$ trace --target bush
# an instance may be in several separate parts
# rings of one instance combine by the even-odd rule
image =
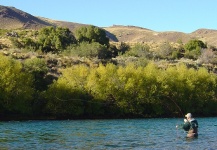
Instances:
[[[107,58],[109,54],[109,52],[106,46],[104,45],[102,45],[96,42],[91,43],[87,42],[83,42],[76,45],[72,45],[69,47],[68,47],[66,52],[63,53],[68,54],[74,56],[83,57],[92,58],[96,57],[102,59]]]
[[[207,63],[212,63],[216,64],[217,60],[216,62],[216,55],[214,51],[210,49],[204,49],[206,50],[202,51],[202,53],[198,60],[200,63],[204,63],[209,64]]]
[[[150,48],[148,45],[144,45],[137,43],[139,44],[134,45],[133,47],[129,49],[130,50],[126,52],[125,55],[129,56],[140,57],[145,57],[149,58],[150,56],[150,50],[149,52]]]
[[[56,52],[60,51],[64,49],[71,44],[76,43],[76,40],[74,36],[71,31],[67,28],[63,28],[59,27],[55,28],[56,27],[44,27],[46,28],[42,28],[39,32],[38,37],[39,38],[38,42],[42,51],[47,52]]]
[[[127,44],[123,42],[121,42],[121,43],[117,48],[119,52],[121,55],[126,53],[130,48],[131,47]]]
[[[207,45],[200,40],[194,39],[192,40],[191,40],[184,45],[185,53],[186,51],[185,57],[198,58],[198,57],[201,53],[201,50],[207,48]]]
[[[106,45],[108,48],[109,44],[109,40],[106,36],[106,34],[105,30],[102,29],[95,26],[89,25],[91,26],[85,26],[78,28],[75,32],[75,36],[78,42],[80,43],[85,42],[89,42],[89,43],[93,42],[97,42],[101,44],[102,45]]]
[[[166,59],[170,59],[178,56],[178,51],[176,52],[175,48],[170,45],[171,44],[167,42],[162,44],[161,44],[157,52],[156,52],[158,56],[159,57],[164,59],[168,58]]]

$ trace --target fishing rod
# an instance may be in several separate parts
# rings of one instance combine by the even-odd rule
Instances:
[[[171,94],[167,95],[159,95],[155,97],[162,98],[163,98],[163,97],[168,99],[173,102],[178,109],[179,110],[179,114],[180,112],[181,114],[184,119],[184,115],[180,107],[171,97],[172,96],[168,96],[173,94]]]
[[[183,113],[181,109],[177,103],[169,96],[167,97],[174,103],[181,113],[183,118],[185,118]]]

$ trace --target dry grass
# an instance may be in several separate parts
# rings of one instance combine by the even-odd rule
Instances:
[[[3,29],[15,29],[22,28],[23,24],[19,21],[15,19],[9,18],[0,18],[0,28]]]
[[[161,43],[165,42],[176,43],[176,42],[181,40],[184,44],[185,43],[191,39],[195,38],[201,40],[209,45],[216,46],[217,48],[217,30],[203,29],[198,30],[194,32],[188,34],[180,32],[169,32],[171,31],[165,32],[158,32],[150,30],[143,28],[136,27],[132,26],[111,26],[113,27],[109,27],[103,28],[106,30],[111,33],[115,35],[119,42],[134,43],[140,42],[141,43],[147,43],[153,45],[155,45],[155,43]]]
[[[205,29],[199,29],[192,33],[192,37],[193,36],[197,37],[209,45],[216,46],[217,48],[217,39],[216,41],[217,37],[217,30]]]
[[[6,46],[7,47],[11,47],[12,46],[11,42],[8,38],[0,37],[0,43]]]

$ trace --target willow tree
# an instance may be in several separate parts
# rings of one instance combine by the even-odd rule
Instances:
[[[88,100],[92,99],[91,98],[88,93],[89,92],[85,89],[87,77],[89,72],[89,68],[83,65],[77,65],[79,66],[75,66],[68,68],[62,70],[62,76],[58,78],[58,80],[53,83],[49,88],[47,92],[47,99],[48,101],[47,106],[47,110],[53,115],[61,116],[65,115],[69,115],[74,117],[81,116],[85,113],[85,112],[84,108]]]
[[[32,96],[34,92],[32,76],[30,74],[23,72],[21,63],[10,58],[2,55],[0,55],[0,107],[2,108],[0,111],[3,113],[9,112],[12,113],[30,113],[31,111],[31,102],[33,98]]]

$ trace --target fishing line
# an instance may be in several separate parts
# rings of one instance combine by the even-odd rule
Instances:
[[[177,103],[169,96],[163,96],[157,95],[159,96],[154,96],[160,98],[164,97],[165,99],[165,97],[174,103],[177,108],[178,108],[179,112],[179,114],[180,112],[183,118],[184,118],[185,115],[183,113],[181,109]],[[167,106],[166,104],[167,108],[169,107]]]
[[[168,97],[176,106],[179,110],[181,112],[183,119],[184,117],[184,115],[180,107],[179,106],[172,98]]]
[[[107,105],[110,103],[108,102],[99,102],[87,100],[79,99],[80,98],[67,99],[63,99],[58,97],[54,94],[56,99],[60,101],[66,102],[69,101],[79,101],[87,103],[98,104],[102,104]],[[166,96],[169,100],[173,102],[178,109],[182,116],[183,118],[184,116],[184,115],[180,107],[179,106],[171,97],[167,96]],[[139,115],[144,116],[142,113],[136,113]]]
[[[90,103],[97,104],[110,104],[107,102],[95,102],[81,99],[77,98],[77,99],[72,98],[74,99],[64,99],[58,98],[56,95],[55,97],[57,100],[65,102],[70,101],[78,101]]]

